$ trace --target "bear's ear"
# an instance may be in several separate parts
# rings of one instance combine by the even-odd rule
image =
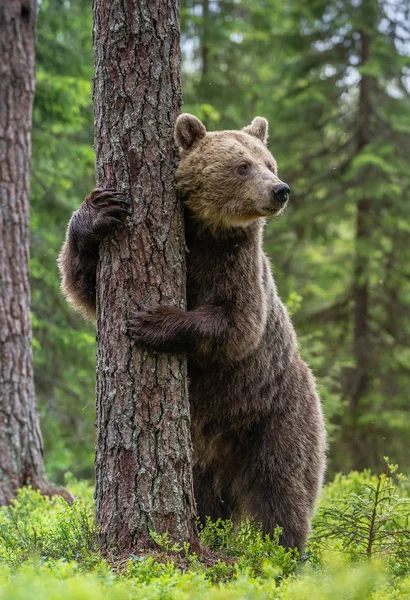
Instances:
[[[244,132],[257,138],[262,141],[265,145],[267,144],[268,134],[268,121],[264,118],[259,116],[254,118],[251,124],[243,128]]]
[[[186,151],[190,150],[195,143],[206,135],[206,129],[202,122],[196,117],[187,113],[182,113],[177,119],[175,129],[175,140],[179,147]]]

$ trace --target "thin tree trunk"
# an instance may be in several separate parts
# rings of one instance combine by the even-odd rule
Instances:
[[[362,402],[368,390],[370,378],[369,303],[369,251],[368,244],[371,231],[371,200],[365,197],[359,200],[357,204],[356,223],[356,249],[353,284],[354,300],[354,331],[353,352],[355,364],[350,383],[350,409],[351,429],[350,433],[351,447],[352,467],[361,470],[368,464],[366,447],[370,440],[363,439],[363,430],[359,427],[358,423],[362,410]],[[360,88],[358,124],[358,153],[370,142],[370,120],[371,106],[370,102],[371,84],[371,79],[369,75],[364,74],[361,79]],[[362,31],[361,36],[361,66],[369,60],[369,33]]]
[[[203,91],[207,81],[209,66],[208,62],[209,56],[209,0],[202,0],[202,16],[203,26],[202,30],[201,51],[201,63],[202,61],[201,70],[201,83]]]
[[[208,102],[212,104],[212,100],[213,88],[210,89],[208,77],[209,71],[209,30],[210,26],[209,11],[209,0],[201,0],[202,16],[202,26],[200,34],[200,54],[201,60],[200,79],[197,91],[198,96],[204,103]],[[210,126],[208,116],[205,114],[201,117],[206,128]]]
[[[142,0],[125,4],[118,0],[94,0],[95,82],[94,87],[96,173],[99,186],[113,186],[123,191],[133,204],[133,213],[128,229],[119,232],[101,248],[97,288],[97,330],[98,334],[97,387],[96,505],[100,544],[104,553],[126,554],[152,544],[149,534],[150,529],[160,533],[169,532],[171,540],[195,541],[195,506],[193,495],[189,412],[185,358],[149,353],[134,346],[127,334],[126,321],[132,310],[151,304],[165,304],[183,307],[185,302],[185,251],[182,207],[175,194],[174,178],[176,159],[173,141],[173,126],[181,106],[179,28],[179,8],[176,0]]]
[[[46,480],[43,459],[43,447],[34,387],[31,344],[32,334],[30,317],[29,258],[29,213],[32,106],[35,86],[35,40],[36,0],[9,0],[0,5],[0,45],[1,67],[0,90],[0,430],[0,504],[7,504],[13,499],[19,488],[29,483],[47,493],[52,490]]]

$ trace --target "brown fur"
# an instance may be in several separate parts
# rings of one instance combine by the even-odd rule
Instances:
[[[279,213],[286,203],[287,195],[273,193],[284,186],[277,174],[276,162],[265,146],[267,138],[267,121],[258,116],[245,130],[207,133],[202,123],[192,115],[181,115],[177,122],[175,137],[182,153],[177,175],[178,187],[186,206],[187,279],[188,310],[159,306],[135,313],[130,320],[130,333],[138,343],[159,351],[187,353],[188,359],[195,467],[194,474],[196,500],[200,517],[239,519],[246,514],[262,523],[264,533],[272,532],[277,525],[283,527],[282,544],[303,549],[309,529],[311,516],[323,480],[325,440],[322,413],[311,372],[299,356],[295,334],[287,312],[278,296],[268,261],[261,248],[264,217]],[[72,219],[60,261],[65,291],[72,303],[89,314],[95,300],[89,289],[95,286],[95,260],[81,248],[81,223],[92,231],[86,203]]]
[[[58,263],[62,277],[61,288],[69,303],[86,318],[94,318],[95,314],[96,294],[96,275],[98,260],[98,250],[100,242],[116,228],[120,225],[129,213],[129,204],[122,194],[111,189],[104,190],[96,188],[85,199],[80,209],[73,214],[69,222],[65,241],[58,259]]]

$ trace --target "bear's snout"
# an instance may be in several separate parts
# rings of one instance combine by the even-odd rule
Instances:
[[[277,203],[281,204],[285,204],[289,198],[290,192],[290,187],[285,183],[274,185],[272,191],[273,198]]]

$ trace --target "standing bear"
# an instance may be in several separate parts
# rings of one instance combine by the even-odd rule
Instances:
[[[325,465],[325,435],[321,407],[311,372],[299,355],[295,333],[287,312],[278,295],[267,258],[262,250],[262,234],[266,217],[278,215],[288,203],[290,188],[278,178],[276,162],[267,148],[268,122],[259,116],[241,131],[207,132],[200,120],[190,114],[181,114],[176,123],[175,138],[181,152],[176,184],[184,204],[187,253],[187,311],[167,306],[157,306],[133,314],[128,331],[137,343],[152,350],[187,354],[194,454],[194,485],[199,518],[238,520],[247,515],[262,524],[264,533],[272,533],[276,526],[282,527],[281,544],[302,551],[309,531],[311,515],[322,484]],[[95,314],[96,272],[99,242],[122,223],[129,211],[128,204],[120,193],[110,190],[95,189],[70,220],[65,242],[59,258],[63,291],[74,307],[87,316]]]

